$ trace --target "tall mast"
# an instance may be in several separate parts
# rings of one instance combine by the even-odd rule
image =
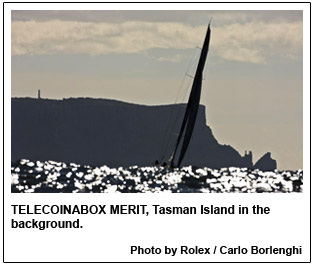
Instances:
[[[201,51],[200,57],[196,71],[192,87],[187,105],[179,134],[172,157],[171,166],[174,166],[174,162],[177,152],[179,146],[182,140],[182,136],[184,133],[184,136],[181,148],[180,155],[178,159],[177,166],[180,167],[181,162],[182,162],[190,142],[193,131],[195,124],[196,119],[199,106],[202,85],[203,73],[208,52],[209,48],[210,36],[211,32],[210,27],[210,22],[209,22],[202,50]]]

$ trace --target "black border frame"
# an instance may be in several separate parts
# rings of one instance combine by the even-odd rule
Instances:
[[[140,264],[151,263],[209,263],[239,263],[243,264],[250,263],[278,263],[282,264],[295,263],[311,263],[311,174],[310,177],[310,200],[309,204],[310,222],[310,254],[309,261],[299,262],[207,262],[171,262],[13,262],[9,262],[5,261],[4,246],[5,242],[4,235],[5,234],[4,223],[5,218],[4,211],[4,201],[5,197],[4,194],[5,190],[4,185],[4,132],[4,90],[5,92],[4,85],[4,32],[4,14],[5,4],[24,3],[38,4],[47,3],[68,3],[73,4],[77,3],[81,4],[106,3],[115,3],[119,4],[128,3],[136,3],[140,4],[147,3],[165,3],[186,4],[207,3],[205,4],[216,3],[220,4],[235,3],[245,4],[252,3],[275,3],[281,4],[285,3],[289,4],[309,4],[310,10],[310,126],[309,130],[310,136],[310,175],[311,173],[311,2],[265,2],[267,1],[261,2],[60,2],[54,1],[56,2],[3,2],[3,103],[3,164],[3,177],[2,181],[3,189],[3,208],[2,212],[3,216],[3,244],[2,263],[32,263],[36,264],[41,263],[99,263],[136,263]]]

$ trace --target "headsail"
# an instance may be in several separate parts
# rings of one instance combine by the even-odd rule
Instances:
[[[195,124],[196,119],[199,106],[202,85],[203,73],[208,52],[210,39],[210,34],[211,32],[210,27],[210,23],[209,23],[206,34],[204,43],[202,48],[198,65],[196,71],[192,87],[186,109],[177,141],[171,159],[171,166],[174,166],[174,162],[177,152],[179,146],[182,140],[182,136],[184,135],[179,157],[178,159],[177,166],[179,167],[184,157],[190,142],[193,131]]]

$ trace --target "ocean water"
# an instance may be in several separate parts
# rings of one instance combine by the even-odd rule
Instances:
[[[289,171],[268,171],[264,172],[256,169],[238,168],[234,167],[217,169],[190,167],[177,168],[157,167],[159,166],[142,167],[134,166],[126,168],[121,167],[117,168],[111,168],[107,166],[95,167],[71,163],[67,164],[62,162],[50,161],[31,161],[23,159],[12,164],[11,169],[11,192],[16,193],[97,193],[158,193],[162,192],[183,193],[251,193],[274,192],[303,192],[303,170]]]

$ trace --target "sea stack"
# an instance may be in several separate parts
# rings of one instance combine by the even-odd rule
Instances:
[[[268,152],[265,154],[255,163],[254,168],[255,169],[259,169],[263,171],[271,171],[276,169],[277,167],[277,165],[276,160],[275,160],[271,158],[271,154],[272,153]]]

